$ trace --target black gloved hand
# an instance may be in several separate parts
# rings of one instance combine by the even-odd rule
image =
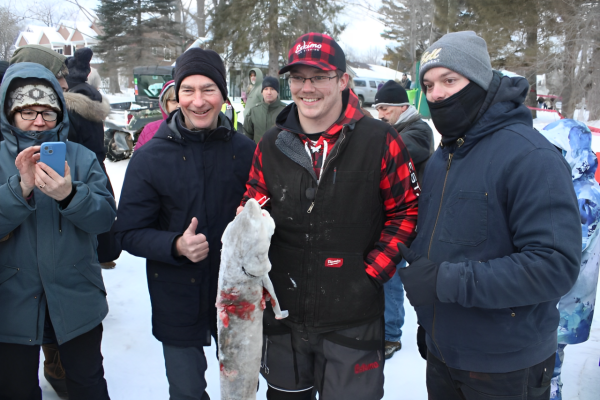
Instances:
[[[424,360],[427,360],[427,354],[428,350],[426,340],[426,332],[424,328],[419,324],[418,326],[417,335],[417,342],[418,350],[421,356]]]
[[[405,268],[399,268],[398,272],[400,276],[406,292],[406,296],[409,300],[412,306],[415,307],[432,304],[437,300],[437,295],[436,288],[439,265],[417,254],[399,242],[397,246],[403,257],[410,265]]]

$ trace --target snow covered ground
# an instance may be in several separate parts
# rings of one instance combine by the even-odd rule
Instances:
[[[111,398],[115,400],[168,400],[168,386],[165,374],[162,346],[151,334],[151,312],[146,280],[144,260],[123,252],[115,269],[102,271],[107,290],[110,311],[104,322],[103,350],[105,373]],[[405,302],[406,316],[402,339],[403,349],[385,364],[385,400],[427,400],[425,381],[425,361],[421,359],[416,346],[416,315],[410,304]],[[585,343],[566,347],[563,371],[564,400],[598,400],[600,393],[600,313],[596,313],[590,339]],[[216,345],[205,349],[208,361],[207,381],[209,394],[213,400],[220,399],[218,363],[216,357]],[[115,163],[107,162],[106,166],[117,196],[119,196],[128,160]],[[59,400],[57,396],[43,377],[43,354],[40,361],[40,382],[45,400]],[[542,115],[535,123],[539,130],[553,119],[549,116]],[[266,383],[261,379],[257,400],[265,399]],[[594,142],[594,150],[600,151],[600,142]],[[368,110],[376,117],[375,109]]]

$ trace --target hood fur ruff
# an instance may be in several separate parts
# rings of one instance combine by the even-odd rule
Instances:
[[[67,110],[71,112],[75,112],[85,119],[95,122],[103,122],[110,113],[111,110],[109,100],[104,96],[102,96],[102,102],[95,101],[82,94],[66,92],[68,93],[63,93],[65,99]]]

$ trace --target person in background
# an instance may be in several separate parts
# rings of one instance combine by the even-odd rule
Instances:
[[[274,77],[266,76],[262,83],[262,101],[249,111],[244,121],[244,129],[246,136],[258,143],[262,138],[265,132],[272,127],[275,126],[275,122],[278,115],[286,106],[279,98],[279,80]]]
[[[245,107],[243,115],[245,119],[250,109],[252,109],[255,105],[260,103],[262,100],[261,90],[262,90],[263,75],[262,71],[258,68],[252,68],[249,73],[251,85],[249,85],[247,92],[247,99],[245,102]],[[249,87],[252,86],[252,88]]]
[[[226,226],[235,216],[236,208],[243,195],[256,143],[234,130],[232,122],[220,111],[227,97],[226,71],[224,63],[217,52],[196,48],[191,48],[177,58],[174,74],[174,91],[179,105],[160,126],[154,137],[133,154],[125,176],[115,229],[124,249],[133,255],[146,258],[147,281],[152,307],[152,333],[162,343],[171,400],[207,400],[205,373],[207,362],[203,347],[211,345],[211,335],[216,337],[216,323],[217,313],[215,305],[220,261],[221,238]]]
[[[440,145],[428,161],[421,184],[417,237],[409,248],[399,243],[398,248],[409,266],[399,270],[407,297],[417,313],[418,320],[425,330],[428,351],[426,378],[429,400],[477,400],[493,398],[548,399],[557,346],[556,328],[559,324],[558,300],[572,288],[578,276],[581,259],[581,226],[577,200],[571,179],[571,169],[560,153],[534,128],[531,113],[523,103],[530,89],[526,78],[504,76],[492,68],[485,40],[471,31],[447,33],[423,53],[419,78],[436,128],[442,137]]]
[[[100,90],[100,85],[101,87],[102,80],[96,68],[90,67],[91,71],[88,76],[87,83],[89,84],[97,90]]]
[[[224,103],[220,111],[232,122],[234,130],[235,130],[243,135],[243,125],[238,120],[238,112],[236,112],[229,98],[226,98]]]
[[[161,124],[167,119],[169,115],[179,107],[175,93],[175,81],[171,80],[164,84],[159,97],[159,108],[162,115],[162,119],[148,123],[143,129],[139,136],[136,144],[134,148],[134,152],[139,149],[153,137],[158,130]]]
[[[90,62],[94,52],[88,48],[81,48],[76,51],[73,57],[69,57],[66,61],[69,73],[66,77],[69,89],[65,96],[71,123],[68,137],[70,142],[79,143],[95,153],[99,163],[107,178],[107,188],[114,198],[114,192],[104,164],[105,159],[104,136],[104,121],[110,112],[110,104],[108,99],[104,97],[93,87],[86,82],[90,71]],[[98,235],[98,257],[102,267],[110,270],[116,266],[115,260],[119,257],[121,250],[112,232],[108,231]]]
[[[428,159],[433,154],[434,148],[433,132],[427,123],[422,120],[420,115],[410,103],[405,89],[397,82],[389,79],[376,94],[373,106],[377,111],[380,119],[394,127],[404,142],[414,164],[418,179],[420,182]],[[395,274],[384,286],[385,298],[385,358],[391,358],[395,352],[401,349],[402,327],[404,323],[404,292],[401,279],[399,274]],[[406,261],[402,260],[396,268],[402,268],[406,267]]]
[[[256,74],[255,70],[250,70],[249,75],[249,83],[247,87],[245,92],[242,95],[242,100],[245,104],[249,95],[251,93],[255,86],[256,82]]]
[[[402,76],[400,83],[405,90],[410,90],[411,88],[411,83],[412,83],[410,79],[408,79],[408,77],[406,73],[403,73]]]
[[[65,65],[66,57],[47,47],[40,45],[25,45],[17,49],[9,61],[10,65],[16,64],[22,62],[33,62],[41,65],[50,70],[58,81],[63,93],[67,92],[69,88],[68,84],[65,78],[69,73],[68,67]]]
[[[560,322],[558,328],[558,348],[556,354],[555,365],[551,385],[551,400],[562,400],[562,390],[561,371],[564,359],[564,350],[566,346],[582,343],[589,340],[596,301],[596,293],[598,282],[600,258],[600,187],[595,178],[595,174],[598,167],[598,160],[591,146],[592,140],[592,133],[584,123],[569,119],[563,119],[547,125],[541,132],[552,144],[562,151],[563,155],[571,167],[572,180],[579,205],[582,239],[582,255],[579,276],[575,284],[569,292],[561,298],[558,304],[558,309],[560,313]]]
[[[101,352],[102,322],[108,312],[107,295],[97,257],[96,235],[109,230],[116,215],[114,199],[106,188],[107,180],[94,154],[83,146],[67,141],[70,121],[60,85],[51,72],[39,64],[24,62],[15,67],[9,68],[0,87],[1,104],[0,121],[6,139],[0,143],[0,281],[0,394],[3,399],[41,400],[38,374],[40,345],[49,339],[58,344],[66,376],[65,382],[70,400],[109,400]],[[65,172],[63,177],[40,160],[40,145],[45,142],[62,142],[66,144]]]

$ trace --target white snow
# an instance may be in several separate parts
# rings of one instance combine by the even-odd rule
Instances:
[[[123,252],[115,269],[102,271],[107,290],[110,311],[104,322],[104,334],[102,346],[105,372],[111,400],[168,400],[168,385],[165,373],[162,346],[151,334],[151,312],[145,270],[145,260]],[[406,314],[402,340],[403,348],[385,363],[385,400],[427,400],[425,381],[425,361],[421,359],[416,346],[416,316],[413,308],[405,301]],[[563,371],[564,400],[597,400],[600,392],[600,313],[595,314],[591,337],[586,343],[566,347]],[[211,347],[205,348],[208,364],[206,376],[208,383],[207,391],[213,400],[220,399],[219,366],[216,357],[216,347],[214,343]],[[106,166],[117,197],[120,193],[128,160],[115,163],[107,161]],[[60,400],[43,376],[43,354],[40,358],[40,382],[45,400]],[[266,399],[266,382],[261,378],[257,400]]]

